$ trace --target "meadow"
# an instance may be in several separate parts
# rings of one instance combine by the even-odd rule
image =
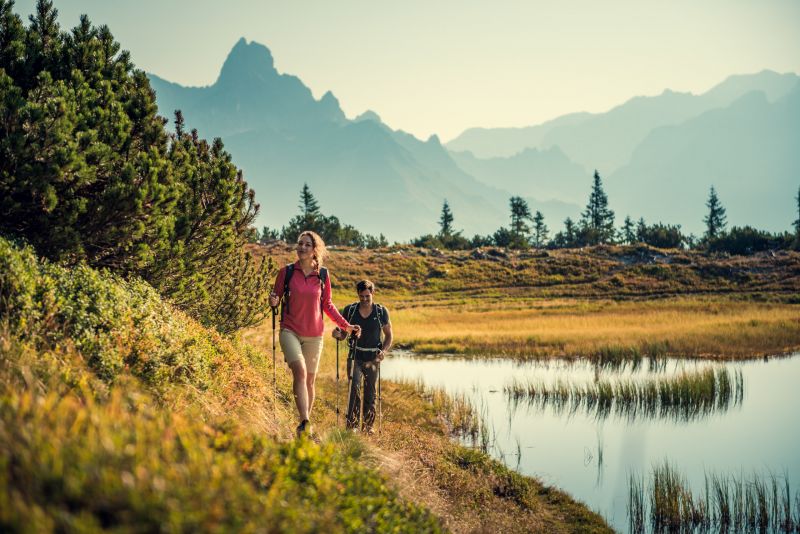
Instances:
[[[737,359],[790,353],[800,347],[800,253],[784,251],[774,255],[731,257],[636,246],[623,247],[599,246],[584,250],[528,251],[493,249],[482,251],[431,251],[400,246],[378,251],[345,248],[333,250],[329,260],[335,299],[341,305],[355,300],[354,284],[362,278],[370,278],[378,285],[376,300],[390,307],[398,345],[419,352],[529,358],[589,358],[607,360],[658,357]],[[279,264],[293,260],[293,248],[282,244],[252,248],[257,255],[273,257]]]

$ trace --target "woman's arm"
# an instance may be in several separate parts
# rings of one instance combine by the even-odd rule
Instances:
[[[331,296],[332,292],[331,290],[330,275],[326,279],[322,294],[322,308],[326,315],[341,329],[350,332],[353,330],[353,326],[348,323],[346,319],[342,316],[332,302]]]
[[[279,270],[272,292],[270,294],[270,307],[277,307],[284,292],[284,282],[286,274],[287,269],[288,268],[284,267]]]

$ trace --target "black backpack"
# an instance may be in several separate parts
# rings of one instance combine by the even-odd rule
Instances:
[[[286,274],[284,280],[284,289],[281,307],[281,319],[283,319],[284,311],[288,310],[290,293],[289,283],[294,273],[295,267],[294,263],[286,266]],[[328,270],[322,266],[319,270],[319,276],[321,292],[320,301],[320,310],[323,311],[323,295],[326,281],[328,277]]]

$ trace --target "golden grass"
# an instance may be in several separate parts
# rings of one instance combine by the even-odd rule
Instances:
[[[647,301],[574,300],[532,301],[527,304],[497,302],[451,306],[410,307],[394,310],[392,319],[397,341],[421,352],[457,352],[508,355],[570,357],[589,356],[610,348],[630,348],[645,354],[656,352],[658,356],[676,356],[722,358],[742,358],[791,352],[800,348],[800,305],[743,301],[720,297],[681,297]]]

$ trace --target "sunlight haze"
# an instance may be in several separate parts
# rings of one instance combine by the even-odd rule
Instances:
[[[239,1],[222,4],[205,0],[114,2],[92,0],[55,2],[62,28],[74,28],[81,13],[89,13],[94,24],[107,24],[124,48],[130,50],[138,68],[183,85],[201,86],[213,84],[227,55],[240,36],[266,45],[272,51],[278,71],[298,76],[318,99],[330,89],[349,118],[373,109],[390,127],[405,130],[422,139],[436,133],[444,143],[470,127],[528,126],[574,111],[603,112],[637,95],[655,95],[667,88],[677,91],[701,93],[732,74],[754,73],[766,69],[782,72],[800,72],[800,3],[795,1],[624,2],[419,2],[387,3],[365,2],[290,2]],[[25,16],[33,11],[33,0],[16,2],[15,10]]]

